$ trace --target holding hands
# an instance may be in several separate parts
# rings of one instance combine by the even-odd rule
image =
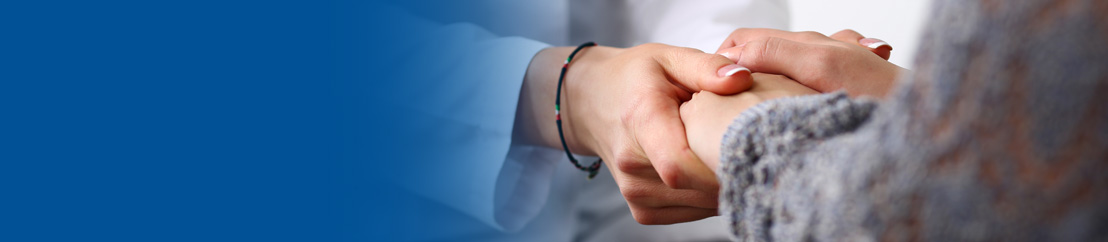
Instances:
[[[714,171],[718,171],[720,159],[720,144],[722,136],[736,117],[745,110],[764,101],[778,98],[794,96],[818,94],[818,92],[782,75],[753,73],[754,85],[750,90],[734,95],[723,96],[709,92],[697,92],[690,101],[683,103],[680,109],[681,118],[685,125],[690,146],[706,165]]]
[[[721,138],[734,118],[746,109],[764,101],[782,97],[805,95],[844,90],[852,96],[884,97],[893,84],[895,79],[903,69],[887,61],[892,48],[888,44],[876,39],[866,38],[852,30],[842,30],[828,37],[815,32],[792,32],[770,29],[738,29],[732,33],[720,47],[718,53],[755,72],[753,88],[739,94],[723,96],[716,93],[704,92],[697,93],[690,101],[682,104],[681,113],[691,147],[708,167],[718,171]],[[773,73],[781,75],[761,74]]]
[[[733,119],[744,110],[763,101],[781,97],[814,94],[844,89],[853,96],[884,96],[902,69],[886,61],[892,48],[876,39],[867,39],[853,31],[845,30],[829,37],[813,32],[790,32],[766,29],[741,29],[734,31],[714,55],[694,49],[657,44],[646,44],[626,49],[598,46],[584,49],[569,62],[562,94],[561,116],[567,145],[573,153],[603,158],[636,220],[643,224],[669,224],[696,220],[717,215],[719,184],[713,171],[718,168],[721,136]],[[514,137],[526,143],[561,148],[560,139],[553,123],[555,114],[551,111],[557,84],[556,77],[573,47],[556,47],[541,51],[531,62],[521,92]],[[751,74],[751,71],[778,74]]]
[[[713,171],[705,166],[689,146],[679,111],[679,105],[691,98],[693,93],[704,91],[725,94],[734,94],[748,89],[752,85],[750,73],[721,55],[705,53],[695,49],[655,44],[647,44],[625,49],[598,46],[586,48],[577,54],[569,64],[562,93],[561,117],[568,147],[575,154],[600,156],[606,163],[637,221],[644,224],[667,224],[697,220],[717,214],[719,184]],[[532,126],[517,128],[516,137],[550,147],[561,147],[557,131],[554,127],[552,107],[558,73],[572,48],[558,47],[542,51],[533,59],[524,83],[517,120],[524,121],[518,123]]]

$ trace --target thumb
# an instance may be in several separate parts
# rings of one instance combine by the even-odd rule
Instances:
[[[691,92],[708,91],[722,95],[728,95],[738,93],[749,89],[753,84],[750,70],[740,65],[736,65],[733,61],[722,55],[705,53],[696,49],[686,48],[671,48],[656,56],[658,62],[673,82],[684,87]]]
[[[803,83],[811,80],[807,74],[811,72],[814,67],[819,67],[818,62],[828,61],[829,50],[819,45],[801,43],[777,37],[768,37],[748,42],[739,46],[720,50],[719,54],[727,56],[738,64],[747,68],[754,72],[772,73],[785,75]]]

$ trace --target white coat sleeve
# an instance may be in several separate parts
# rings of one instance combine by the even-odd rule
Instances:
[[[389,37],[404,40],[382,51],[389,60],[395,60],[394,66],[388,67],[388,91],[372,93],[399,122],[395,130],[389,131],[398,147],[412,148],[403,152],[402,174],[388,179],[393,183],[411,192],[457,210],[502,231],[516,231],[537,215],[545,204],[555,166],[564,156],[560,150],[514,144],[512,134],[521,86],[528,66],[533,56],[550,45],[521,37],[501,37],[470,23],[438,24],[396,9],[386,18],[408,23],[404,31],[391,33]]]

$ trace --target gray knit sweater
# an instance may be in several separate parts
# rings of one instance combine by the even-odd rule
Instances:
[[[755,106],[737,117],[722,140],[720,213],[730,221],[736,239],[751,241],[1108,241],[1108,0],[1054,0],[996,1],[938,0],[912,75],[903,77],[887,101],[855,100],[838,93],[773,100]]]

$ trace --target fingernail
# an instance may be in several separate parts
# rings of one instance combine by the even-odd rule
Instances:
[[[730,64],[719,69],[718,74],[721,77],[729,77],[735,75],[735,74],[743,71],[750,72],[750,70],[742,66],[735,64]]]
[[[874,38],[864,38],[858,41],[862,45],[872,49],[876,49],[882,46],[888,46],[888,48],[892,49],[891,45],[890,45],[886,42],[882,40]]]
[[[718,54],[721,55],[725,57],[725,58],[732,59],[733,56],[734,55],[729,52],[723,52]]]
[[[747,44],[745,43],[744,43],[737,46],[723,49],[720,50],[723,52],[716,53],[734,61],[741,57],[742,52],[742,48]],[[737,53],[733,52],[730,51],[737,51]],[[722,51],[725,50],[727,51]]]

